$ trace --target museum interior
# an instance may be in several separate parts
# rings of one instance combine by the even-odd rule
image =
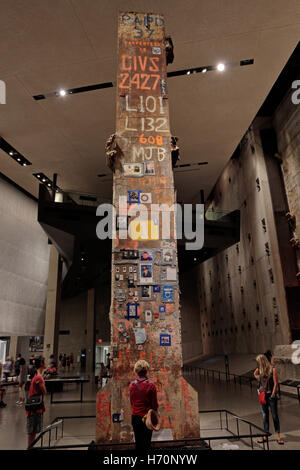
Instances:
[[[135,380],[134,365],[139,359],[149,362],[148,378],[156,385],[161,427],[152,433],[152,448],[193,445],[204,450],[300,450],[300,33],[300,4],[298,0],[185,0],[36,0],[18,1],[1,0],[0,47],[0,450],[50,449],[75,450],[132,449],[134,442],[128,384]],[[42,428],[30,433],[25,410],[36,357],[45,357],[44,381],[46,389]],[[259,356],[266,358],[274,385],[266,405],[258,400],[258,379],[253,373],[260,368]],[[170,215],[169,233],[162,235],[165,213]],[[28,445],[28,434],[36,436]]]

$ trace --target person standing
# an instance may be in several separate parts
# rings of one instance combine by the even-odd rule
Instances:
[[[27,373],[26,362],[24,358],[23,358],[20,353],[18,360],[19,364],[19,374],[18,378],[19,386],[18,384],[19,390],[19,400],[15,403],[18,405],[23,405],[25,401],[25,384],[27,380]]]
[[[9,381],[8,380],[8,378],[11,374],[12,370],[12,366],[13,364],[11,358],[8,356],[7,355],[5,363],[3,365],[3,374],[5,378],[5,382]]]
[[[100,369],[98,377],[98,388],[101,389],[103,384],[103,378],[107,378],[107,371],[105,366],[103,362],[101,362],[100,365]]]
[[[74,357],[72,352],[69,356],[71,370],[73,370]]]
[[[267,350],[264,354],[269,362],[270,362],[271,365],[274,366],[274,357],[272,352],[270,351],[272,350]]]
[[[3,367],[1,361],[0,363],[0,408],[3,408],[7,406],[7,405],[3,400],[5,392],[5,388],[2,385],[1,381],[2,377],[2,373]]]
[[[157,411],[158,407],[157,396],[157,390],[154,384],[148,380],[147,374],[150,368],[148,363],[144,360],[140,360],[135,363],[134,370],[137,376],[136,380],[130,383],[129,389],[132,412],[132,424],[135,437],[136,449],[137,453],[144,453],[150,450],[151,446],[152,430],[148,429],[145,423],[145,417],[150,409]]]
[[[66,358],[67,371],[70,372],[70,356],[69,354]]]
[[[269,432],[269,408],[270,408],[272,415],[276,436],[277,443],[282,446],[284,443],[280,436],[280,424],[278,415],[277,404],[278,399],[277,396],[278,382],[278,378],[276,370],[267,359],[265,354],[260,354],[262,355],[258,355],[256,359],[258,366],[254,373],[255,378],[258,380],[258,392],[265,392],[265,404],[261,404],[262,413],[264,430],[265,432]],[[257,442],[261,443],[267,438],[263,438]]]
[[[110,361],[111,361],[110,357],[110,353],[107,353],[106,358],[107,363],[106,364],[106,368],[109,372],[110,368]]]
[[[20,361],[21,357],[22,357],[20,353],[19,353],[16,358],[16,360],[14,364],[15,377],[16,376],[18,377],[20,374]]]
[[[47,367],[50,367],[53,362],[55,362],[54,355],[55,354],[51,354],[48,360]]]
[[[45,360],[42,356],[35,359],[36,373],[31,381],[28,397],[30,398],[36,396],[43,395],[43,401],[41,409],[33,411],[26,411],[27,421],[28,448],[32,444],[35,439],[37,433],[40,433],[42,430],[43,420],[43,416],[45,409],[44,398],[47,392],[46,391],[45,382],[43,376],[43,372],[46,368]]]
[[[65,373],[66,363],[67,365],[67,359],[66,354],[64,354],[61,360],[61,364],[63,369],[63,373]]]

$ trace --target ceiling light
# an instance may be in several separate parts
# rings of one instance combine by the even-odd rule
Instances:
[[[207,72],[207,68],[204,68],[202,71],[202,73],[206,73]]]
[[[23,166],[26,166],[26,163],[23,163]]]
[[[59,92],[60,96],[65,96],[66,95],[66,91],[64,90],[60,90]]]
[[[189,71],[187,71],[187,75],[190,75],[191,72]]]
[[[220,71],[224,71],[225,67],[226,66],[222,63],[220,63],[217,65],[217,69]]]
[[[37,175],[37,178],[40,178],[40,175]]]
[[[47,180],[44,178],[41,180],[44,182]]]
[[[13,156],[15,154],[13,153],[15,152],[11,151],[10,150],[9,155]]]
[[[48,186],[51,187],[51,185],[52,184],[48,183]]]
[[[22,160],[19,158],[17,158],[17,161],[20,162]]]

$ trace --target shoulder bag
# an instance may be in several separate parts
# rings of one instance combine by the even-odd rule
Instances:
[[[258,390],[258,399],[260,404],[262,405],[266,405],[266,391],[269,378],[269,376],[266,381],[265,390],[261,391]]]
[[[42,394],[40,395],[36,395],[29,398],[28,397],[25,403],[25,410],[28,411],[37,411],[43,409],[43,396]]]

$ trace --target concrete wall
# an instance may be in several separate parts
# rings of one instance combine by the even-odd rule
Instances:
[[[278,108],[273,118],[272,123],[276,131],[278,147],[279,153],[282,159],[282,170],[290,212],[296,216],[296,224],[295,233],[297,238],[300,239],[300,124],[300,105],[293,105],[291,98],[291,92],[289,92]],[[300,250],[297,250],[298,266],[300,272]]]
[[[0,178],[0,216],[1,220],[0,241],[0,334],[15,335],[39,335],[43,334],[49,258],[49,250],[47,238],[37,221],[37,203],[25,195],[12,185]]]
[[[105,344],[110,344],[110,334],[111,336],[109,315],[111,296],[111,287],[110,282],[106,283],[96,284],[95,287],[95,321],[96,339],[102,339]]]
[[[59,335],[59,344],[58,349],[59,353],[66,353],[67,355],[72,352],[74,356],[75,362],[80,354],[82,349],[88,349],[93,346],[87,343],[87,292],[83,292],[74,297],[62,300],[61,305],[59,328],[60,331],[65,330],[70,330],[70,335]],[[101,338],[104,344],[110,344],[110,324],[109,319],[110,297],[110,283],[98,285],[96,281],[95,290],[95,340]]]
[[[82,348],[87,348],[86,339],[86,331],[87,327],[86,323],[87,301],[87,292],[83,292],[76,296],[71,298],[65,299],[61,302],[61,308],[59,326],[59,330],[69,330],[71,334],[65,335],[59,335],[58,349],[59,353],[67,353],[65,354],[73,353],[75,363],[77,360],[77,356],[79,356]]]
[[[258,129],[254,128],[248,132],[242,144],[240,157],[230,160],[220,177],[211,196],[210,210],[219,211],[231,211],[239,209],[241,216],[240,242],[200,265],[198,269],[202,339],[205,354],[233,353],[255,353],[274,348],[275,344],[286,344],[290,338],[289,322],[278,245],[268,178]]]
[[[197,287],[197,271],[196,268],[180,273],[180,287],[181,295],[180,299],[181,307],[182,331],[182,339],[183,361],[185,363],[200,356],[203,351],[201,333],[200,317],[199,312],[200,308]]]

